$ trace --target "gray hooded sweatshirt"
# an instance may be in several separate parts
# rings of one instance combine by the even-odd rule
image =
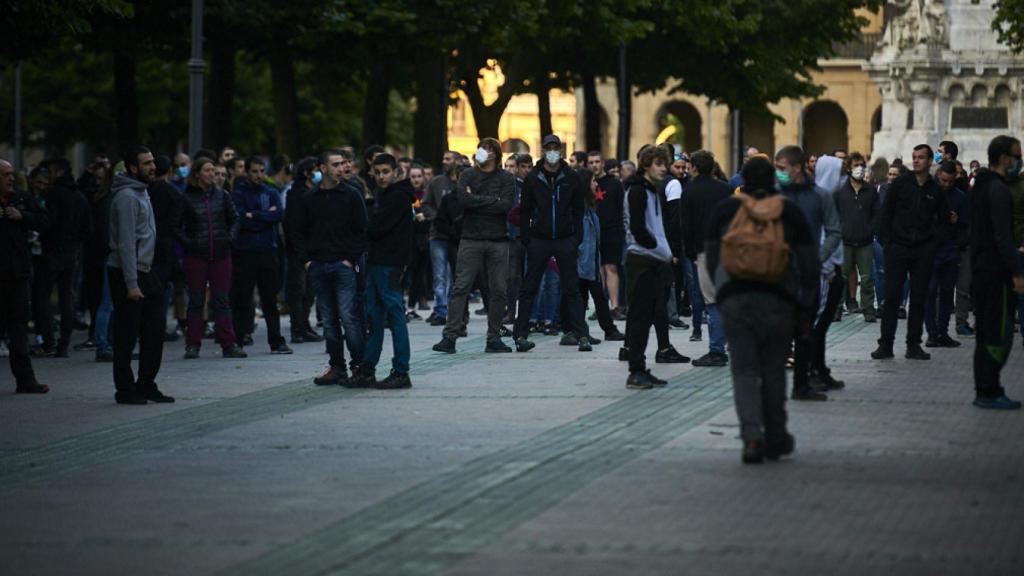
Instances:
[[[110,253],[106,265],[122,270],[126,284],[129,289],[138,288],[138,272],[148,273],[153,263],[156,246],[156,227],[154,215],[146,184],[122,172],[114,177],[111,189],[112,198],[110,211],[109,240]]]

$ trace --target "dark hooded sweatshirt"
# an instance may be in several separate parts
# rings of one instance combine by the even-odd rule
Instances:
[[[403,267],[409,263],[414,234],[413,205],[415,201],[415,190],[409,179],[403,179],[376,193],[376,201],[370,214],[367,232],[370,244],[368,265]]]
[[[996,172],[986,169],[980,169],[977,174],[974,187],[969,196],[971,264],[973,268],[1010,274],[1017,276],[1024,276],[1024,268],[1016,250],[1012,224],[1013,200],[1005,178]]]
[[[559,239],[575,236],[578,244],[582,239],[582,224],[584,209],[584,200],[581,182],[578,175],[562,160],[555,172],[548,172],[544,166],[537,166],[526,176],[520,200],[520,218],[530,237],[544,239]]]

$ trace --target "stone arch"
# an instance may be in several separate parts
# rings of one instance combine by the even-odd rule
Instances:
[[[656,133],[661,134],[661,141],[681,145],[685,151],[692,152],[702,148],[702,118],[696,107],[689,102],[680,100],[673,100],[665,103],[660,107],[655,119],[656,127]]]
[[[967,94],[966,90],[962,84],[956,83],[949,88],[949,98],[951,103],[955,105],[963,105],[967,100]]]
[[[830,154],[837,149],[848,150],[848,118],[844,110],[838,103],[828,100],[820,100],[812,103],[805,108],[802,114],[803,148],[808,155],[826,153]]]
[[[530,153],[530,148],[526,141],[520,138],[508,138],[502,144],[502,151],[505,153]]]
[[[883,106],[879,105],[872,114],[871,119],[871,124],[870,124],[872,140],[873,140],[875,133],[876,133],[882,130],[883,122],[882,113],[883,115],[882,107]]]
[[[985,107],[988,103],[988,89],[986,85],[982,84],[976,84],[972,89],[970,95],[970,102],[973,107]]]
[[[996,106],[1007,107],[1010,105],[1012,98],[1012,92],[1009,86],[1005,84],[1001,84],[995,87],[993,100],[994,100]]]
[[[773,155],[775,150],[775,139],[774,137],[775,121],[774,117],[761,115],[747,114],[742,115],[742,137],[741,142],[744,150],[751,146],[756,147],[760,151],[769,155]]]

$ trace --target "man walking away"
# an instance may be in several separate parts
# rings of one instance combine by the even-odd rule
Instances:
[[[373,375],[381,354],[386,318],[391,329],[393,353],[392,369],[388,377],[374,386],[379,389],[402,389],[411,387],[409,376],[410,346],[402,295],[401,281],[404,267],[408,265],[414,237],[413,210],[415,190],[409,179],[398,180],[398,166],[394,156],[384,153],[373,159],[372,172],[377,189],[375,206],[370,216],[367,230],[370,246],[367,274],[366,301],[370,329],[364,357],[364,367],[368,375]]]
[[[785,363],[794,330],[808,332],[817,312],[814,302],[819,286],[818,238],[812,236],[803,213],[795,203],[786,200],[775,192],[772,162],[762,157],[756,157],[747,161],[742,170],[743,193],[717,205],[710,219],[706,240],[707,266],[714,277],[717,290],[716,297],[730,346],[734,396],[744,447],[742,457],[744,463],[761,463],[765,457],[777,459],[794,451],[794,437],[787,432]],[[756,206],[758,211],[769,208],[767,226],[782,226],[784,245],[772,247],[763,243],[764,237],[746,238],[747,242],[757,242],[761,261],[773,261],[781,264],[769,274],[757,274],[742,261],[723,253],[723,243],[728,244],[726,252],[745,239],[730,232],[741,210],[749,217],[749,210]]]
[[[141,405],[151,401],[161,403],[175,402],[173,398],[165,395],[159,390],[155,379],[161,366],[166,318],[164,314],[164,286],[152,269],[156,253],[156,223],[147,188],[155,175],[154,157],[147,148],[140,146],[130,151],[124,159],[127,172],[115,176],[112,186],[112,200],[110,216],[110,252],[107,265],[114,311],[113,375],[116,390],[115,399],[118,404]],[[137,380],[131,366],[132,350],[139,343],[139,370]]]
[[[1013,202],[1007,182],[1020,176],[1022,165],[1020,140],[1007,136],[998,136],[992,140],[988,148],[989,169],[978,171],[970,198],[971,227],[970,236],[971,261],[973,266],[975,315],[976,319],[976,346],[974,356],[974,374],[976,394],[974,405],[984,409],[1021,409],[1021,402],[1007,398],[1000,380],[1000,373],[1007,361],[1012,347],[1013,331],[1011,293],[1024,294],[1024,262],[1014,243],[1012,224]]]

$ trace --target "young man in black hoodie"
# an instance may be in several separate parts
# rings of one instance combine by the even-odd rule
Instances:
[[[0,160],[0,329],[9,339],[9,356],[10,368],[15,380],[17,393],[48,393],[49,387],[38,382],[33,371],[27,343],[27,326],[30,297],[31,257],[28,237],[31,231],[39,232],[45,231],[49,224],[48,217],[32,194],[15,190],[15,172],[13,166],[5,160]]]
[[[591,170],[597,183],[595,198],[597,205],[596,211],[601,225],[600,253],[602,270],[611,306],[611,313],[613,320],[625,320],[625,315],[621,309],[619,299],[619,267],[623,260],[625,241],[624,218],[624,189],[617,175],[607,173],[604,168],[605,163],[599,151],[593,151],[588,154],[587,165]]]
[[[989,169],[978,170],[974,188],[969,196],[971,262],[973,269],[973,297],[976,320],[976,347],[974,355],[975,406],[985,409],[1021,409],[1021,402],[1007,398],[1000,381],[1000,373],[1007,361],[1013,344],[1012,293],[1024,294],[1024,259],[1015,244],[1012,223],[1013,201],[1007,181],[1021,177],[1022,155],[1020,140],[1007,136],[998,136],[992,140],[988,148]]]
[[[820,268],[818,254],[819,238],[813,237],[802,210],[793,202],[783,199],[780,216],[786,242],[790,249],[790,262],[786,273],[777,283],[730,277],[720,261],[722,239],[745,199],[734,196],[716,205],[711,216],[706,237],[706,253],[707,271],[714,279],[717,289],[716,296],[730,348],[734,395],[744,448],[742,459],[744,463],[761,463],[765,457],[776,459],[793,451],[795,439],[786,431],[786,360],[794,329],[808,333],[816,315],[815,297],[819,289]],[[744,196],[760,199],[776,196],[772,163],[765,158],[755,157],[747,161],[742,170]]]
[[[367,230],[370,246],[367,272],[366,305],[370,329],[364,357],[364,365],[367,377],[372,375],[381,355],[386,317],[390,326],[393,350],[392,369],[387,378],[375,384],[377,389],[400,389],[412,387],[409,377],[410,347],[402,293],[402,277],[404,268],[409,262],[414,237],[413,208],[415,190],[408,178],[398,180],[398,163],[392,154],[382,153],[373,160],[372,173],[377,189],[375,196],[376,201],[370,216]]]
[[[520,221],[523,229],[519,237],[526,248],[527,273],[519,296],[519,312],[514,326],[513,335],[517,351],[526,352],[536,345],[528,340],[528,325],[534,302],[549,259],[554,257],[559,267],[561,292],[569,316],[562,321],[576,338],[579,351],[588,351],[592,349],[578,286],[577,267],[577,249],[583,237],[584,198],[579,176],[561,157],[562,142],[553,134],[543,138],[544,161],[526,176],[520,199]]]
[[[372,385],[373,375],[359,369],[363,362],[365,342],[365,319],[360,305],[358,287],[366,245],[367,216],[361,188],[343,177],[352,168],[353,156],[344,150],[330,149],[320,153],[317,170],[322,173],[322,181],[305,195],[298,211],[293,214],[292,238],[295,257],[304,262],[317,295],[316,305],[324,323],[323,335],[329,357],[328,368],[313,381],[318,385],[340,384],[345,386]],[[353,379],[348,378],[344,356],[344,345],[349,347]]]

